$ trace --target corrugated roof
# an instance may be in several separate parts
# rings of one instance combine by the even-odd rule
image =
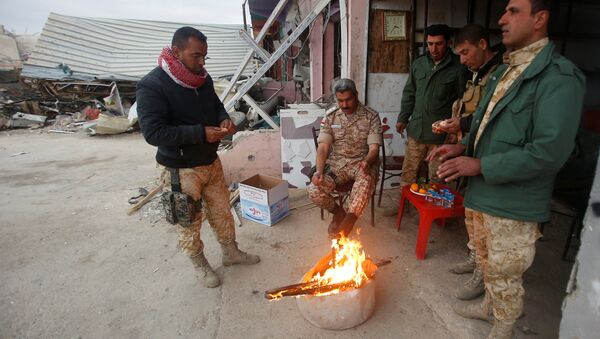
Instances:
[[[192,26],[203,32],[208,38],[208,59],[205,67],[214,78],[233,74],[245,55],[249,47],[238,34],[243,25],[192,24],[124,19],[107,19],[72,17],[51,13],[49,16],[34,50],[23,68],[22,75],[26,77],[41,78],[81,78],[98,77],[128,80],[141,78],[157,65],[157,59],[162,48],[169,45],[175,30],[183,26]],[[65,63],[74,73],[69,76],[56,66]],[[250,74],[255,70],[249,65],[246,69],[246,74]]]

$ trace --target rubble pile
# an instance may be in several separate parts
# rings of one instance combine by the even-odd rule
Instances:
[[[92,134],[114,134],[126,132],[134,129],[137,121],[136,116],[130,120],[128,116],[135,96],[135,82],[118,82],[96,81],[92,82],[80,81],[57,81],[23,78],[20,83],[0,84],[0,129],[31,128],[29,129],[48,128],[48,132],[63,133],[73,133],[79,130],[84,130]]]

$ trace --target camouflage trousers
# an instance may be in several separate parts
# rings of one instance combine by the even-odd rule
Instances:
[[[425,158],[427,154],[437,147],[439,145],[433,144],[424,144],[415,139],[408,137],[408,143],[406,148],[401,177],[401,186],[411,185],[409,184],[416,182],[419,165]],[[437,173],[437,169],[440,164],[438,160],[436,159],[428,163],[428,174],[431,181],[438,181]]]
[[[476,261],[483,271],[485,288],[491,299],[493,312],[495,318],[505,323],[514,322],[523,313],[523,299],[524,291],[522,278],[523,274],[532,264],[535,254],[535,242],[541,236],[536,222],[526,222],[493,216],[467,208],[465,212],[466,220],[472,224],[472,235],[470,243],[476,251]]]
[[[377,183],[378,173],[378,167],[375,163],[371,168],[370,172],[366,173],[359,169],[358,166],[347,166],[333,173],[335,178],[326,172],[323,176],[323,181],[321,185],[316,186],[311,183],[308,188],[308,193],[311,200],[318,206],[332,213],[336,205],[335,199],[331,194],[338,186],[354,181],[350,194],[347,200],[348,207],[346,212],[351,213],[357,216],[361,216],[369,201]]]
[[[235,231],[233,217],[230,211],[230,203],[229,205],[230,194],[225,182],[223,170],[220,160],[218,158],[210,165],[191,168],[183,168],[179,169],[179,173],[182,193],[183,192],[191,196],[196,201],[202,198],[203,202],[202,211],[198,211],[194,214],[192,224],[188,227],[176,226],[179,237],[179,245],[182,251],[191,257],[195,256],[203,252],[204,246],[200,236],[203,217],[202,213],[206,213],[206,217],[220,244],[225,245],[232,243],[235,239]],[[170,172],[164,168],[161,176],[166,186],[170,191],[171,187]]]

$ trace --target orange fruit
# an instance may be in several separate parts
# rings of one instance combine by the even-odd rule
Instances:
[[[417,183],[413,183],[412,185],[411,183],[410,189],[415,192],[417,192],[419,189],[419,185]]]
[[[422,188],[418,190],[419,193],[424,194],[428,191],[427,190],[423,188]]]

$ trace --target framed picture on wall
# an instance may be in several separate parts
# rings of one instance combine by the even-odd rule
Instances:
[[[382,32],[384,41],[407,40],[406,19],[406,12],[400,11],[396,11],[386,10],[382,12],[383,18]]]

